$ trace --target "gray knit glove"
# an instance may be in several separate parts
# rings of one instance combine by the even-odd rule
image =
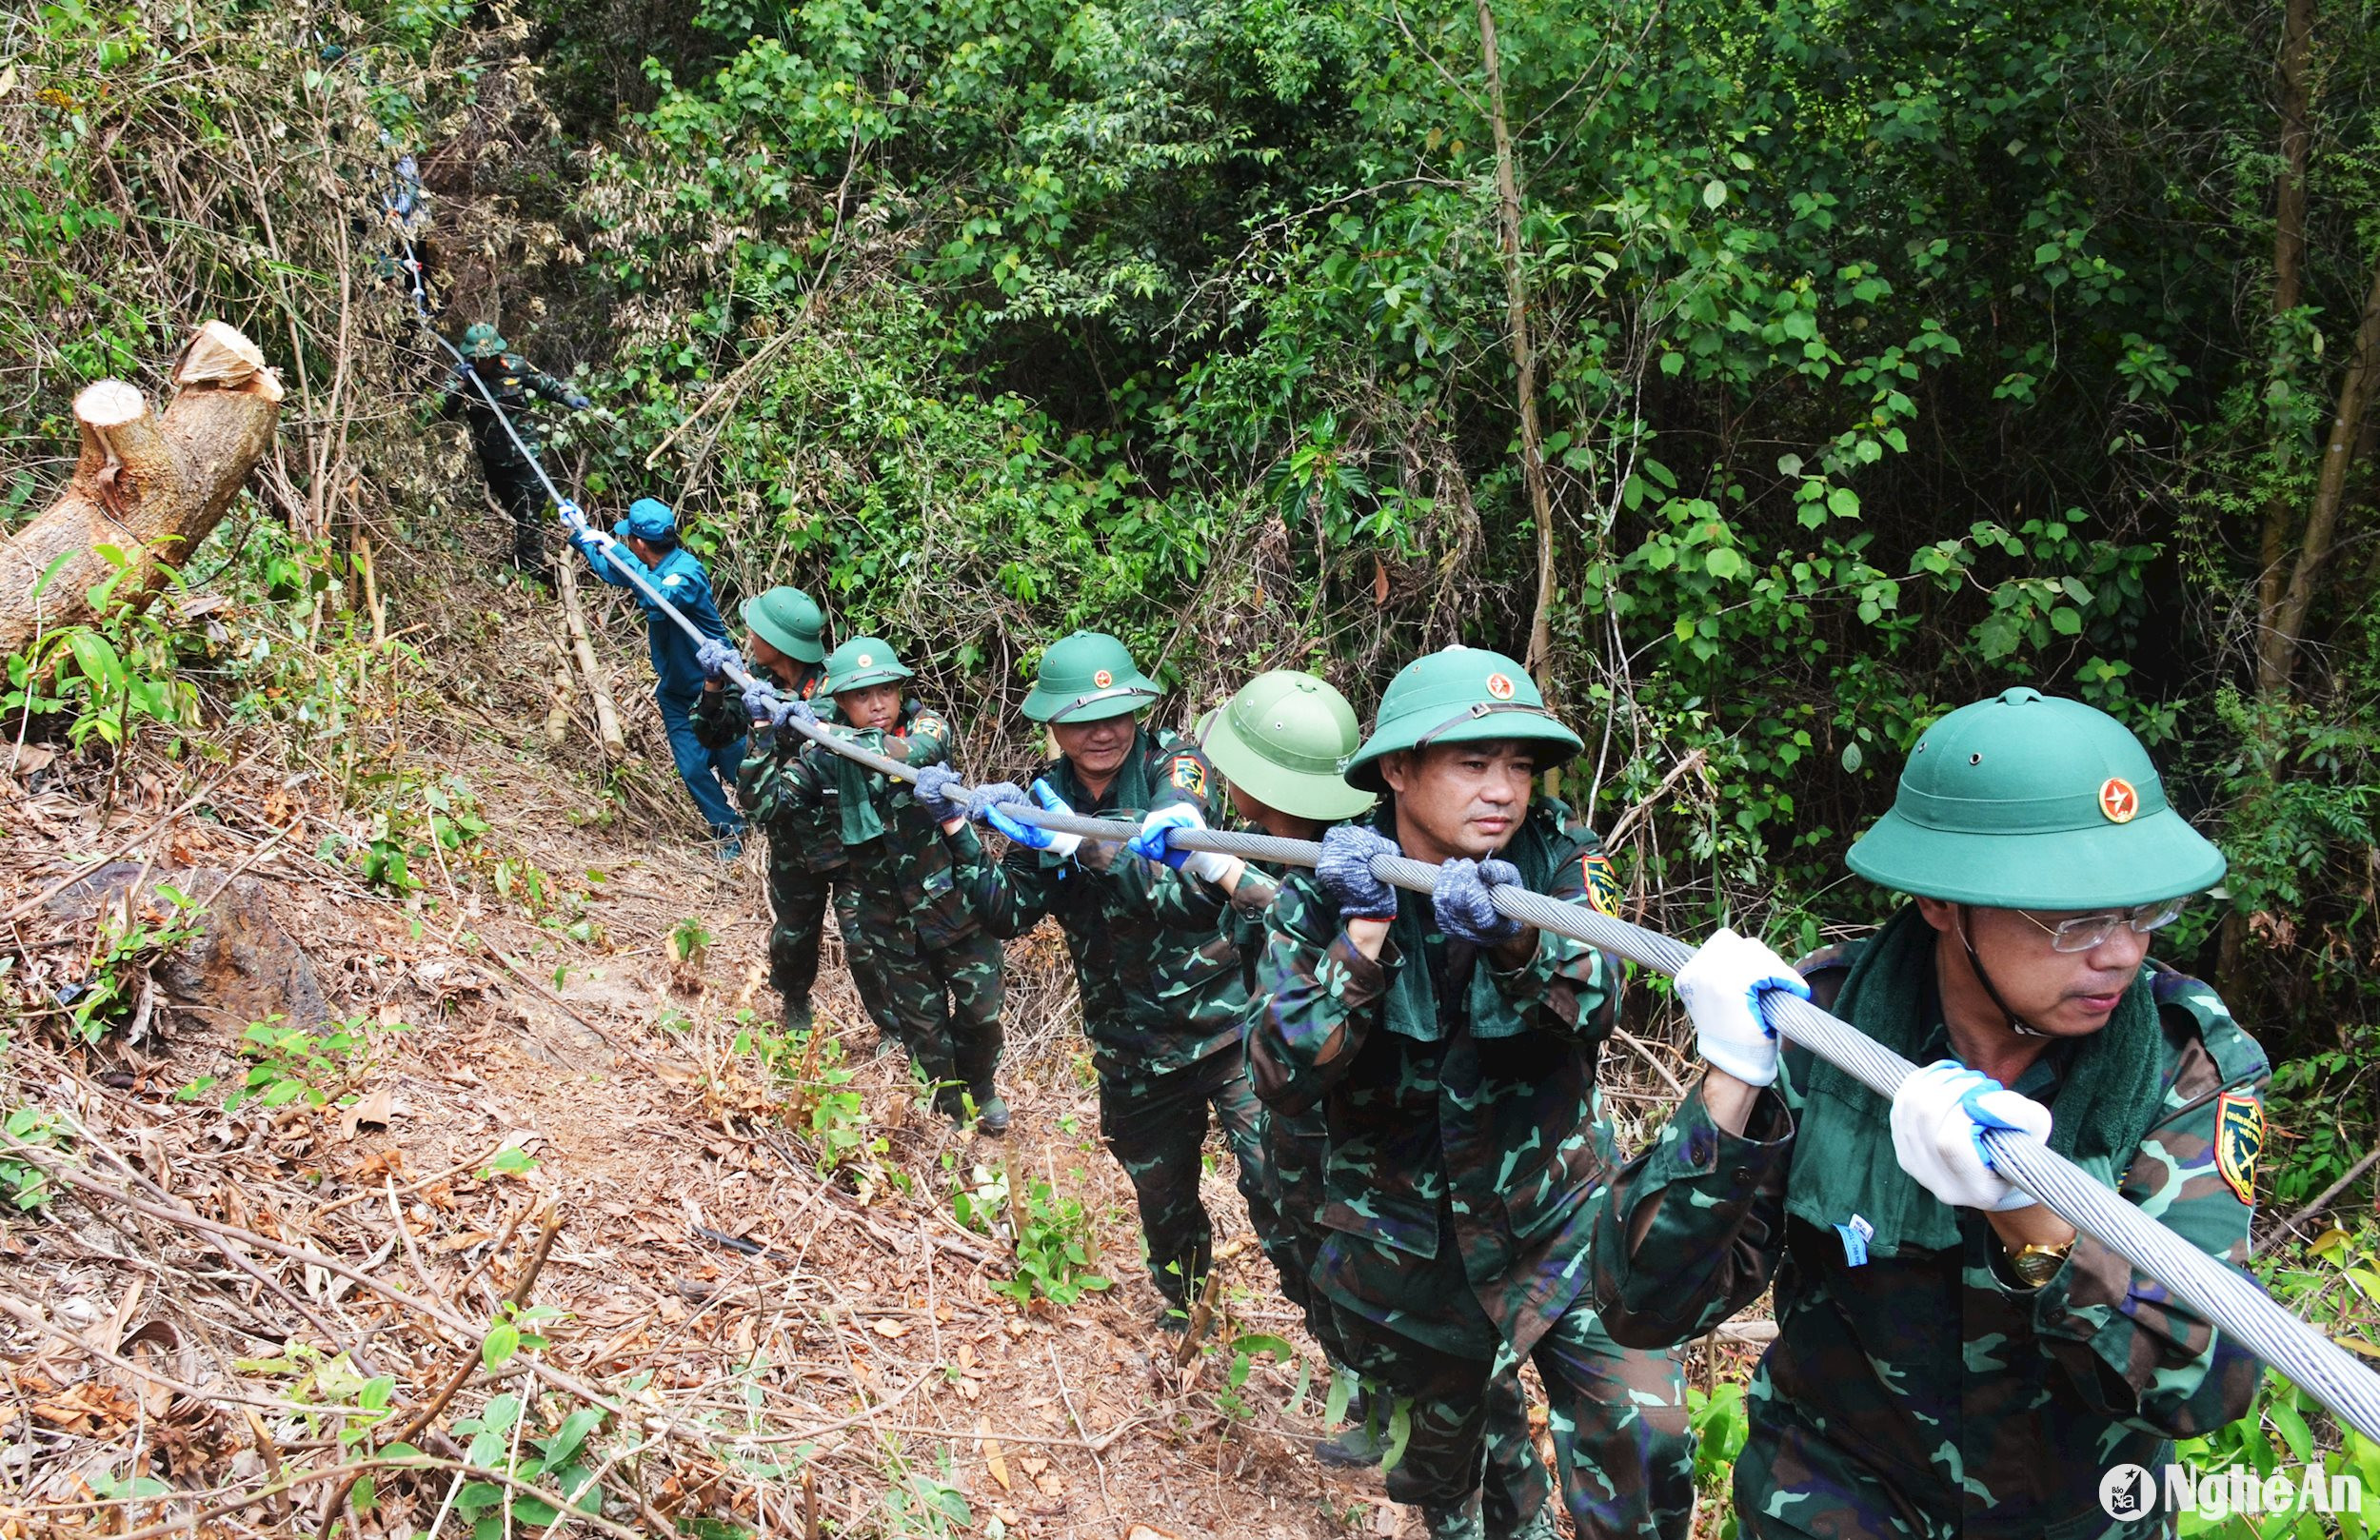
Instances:
[[[1520,883],[1522,876],[1512,863],[1492,858],[1482,862],[1458,857],[1441,864],[1433,901],[1439,931],[1448,938],[1488,946],[1514,938],[1523,928],[1519,920],[1497,912],[1489,891],[1497,885]]]
[[[958,786],[961,779],[955,771],[944,765],[927,765],[918,770],[914,789],[914,798],[918,804],[938,822],[946,822],[966,818],[967,803],[949,795],[951,788]]]
[[[1391,918],[1397,914],[1398,900],[1394,888],[1373,875],[1370,863],[1375,857],[1401,855],[1398,844],[1368,827],[1352,824],[1331,828],[1323,836],[1315,873],[1322,889],[1337,902],[1342,918]]]

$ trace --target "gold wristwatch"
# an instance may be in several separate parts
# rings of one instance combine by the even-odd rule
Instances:
[[[2038,1288],[2055,1274],[2064,1264],[2075,1242],[2070,1240],[2059,1245],[2026,1244],[2007,1254],[2010,1266],[2020,1281],[2030,1288]]]

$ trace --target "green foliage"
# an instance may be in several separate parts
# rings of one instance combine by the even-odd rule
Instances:
[[[54,1114],[32,1104],[11,1109],[0,1122],[10,1140],[53,1155],[65,1155],[71,1150],[71,1135],[63,1121]],[[30,1211],[46,1207],[51,1196],[47,1172],[24,1156],[0,1154],[0,1200],[16,1211]]]
[[[458,775],[438,776],[411,765],[360,773],[353,781],[367,810],[367,833],[362,839],[334,830],[327,834],[317,856],[327,860],[344,858],[363,879],[402,895],[422,890],[448,862],[448,856],[463,856],[489,828],[474,793]],[[597,930],[590,921],[580,920],[586,932],[572,938],[593,941]]]
[[[1749,1428],[1743,1385],[1726,1382],[1708,1392],[1692,1385],[1688,1387],[1690,1429],[1695,1441],[1695,1475],[1697,1488],[1725,1504],[1731,1495],[1733,1468],[1748,1438]],[[1733,1540],[1739,1530],[1732,1506],[1720,1522],[1716,1540]]]
[[[111,748],[122,748],[144,721],[173,728],[196,720],[196,691],[177,674],[178,656],[186,644],[161,616],[119,590],[132,569],[131,557],[120,546],[103,544],[92,549],[115,570],[87,592],[94,621],[45,634],[28,650],[6,659],[7,692],[0,695],[0,713],[72,713],[67,731],[69,742],[78,749],[93,738]],[[57,575],[63,555],[34,583],[31,596],[38,599]]]
[[[952,1194],[953,1214],[962,1225],[980,1234],[1009,1239],[1015,1266],[1010,1278],[991,1282],[993,1291],[1022,1306],[1041,1297],[1060,1307],[1072,1306],[1083,1293],[1112,1288],[1112,1280],[1091,1271],[1096,1261],[1090,1216],[1078,1200],[1060,1195],[1046,1179],[1024,1182],[1020,1195],[1009,1169],[977,1165]]]
[[[706,957],[714,937],[699,916],[689,916],[677,922],[667,937],[665,944],[668,955],[672,960],[699,968]]]
[[[124,1025],[134,1009],[149,969],[168,954],[205,933],[198,901],[168,882],[151,882],[145,891],[160,903],[142,900],[129,889],[102,911],[96,947],[80,985],[67,997],[72,1035],[83,1042],[95,1042],[110,1029]]]
[[[451,1430],[457,1438],[468,1438],[465,1458],[474,1468],[497,1471],[563,1498],[570,1510],[600,1516],[605,1501],[586,1443],[608,1415],[601,1410],[582,1407],[568,1411],[549,1432],[528,1435],[522,1398],[509,1392],[491,1397],[478,1416],[458,1421]],[[455,1512],[478,1537],[488,1540],[529,1527],[556,1526],[564,1510],[544,1498],[512,1491],[502,1484],[481,1479],[466,1481],[455,1495]]]
[[[237,1050],[251,1065],[222,1103],[228,1112],[253,1101],[272,1110],[297,1102],[315,1108],[354,1101],[359,1087],[376,1062],[383,1037],[408,1029],[404,1023],[378,1024],[364,1016],[333,1020],[318,1032],[286,1025],[279,1015],[245,1027]],[[178,1091],[176,1100],[191,1100],[213,1087],[214,1077],[204,1077]]]

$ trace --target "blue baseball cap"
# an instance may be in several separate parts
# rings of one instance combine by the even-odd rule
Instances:
[[[655,543],[674,531],[674,512],[664,503],[650,497],[639,499],[632,503],[625,518],[615,524],[612,532],[615,539],[625,541],[632,537]]]

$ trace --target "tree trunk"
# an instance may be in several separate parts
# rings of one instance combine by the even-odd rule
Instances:
[[[272,441],[284,390],[257,348],[236,330],[218,321],[198,328],[172,376],[178,391],[161,415],[152,415],[140,389],[122,381],[103,380],[82,390],[73,405],[84,446],[72,478],[47,510],[0,544],[0,655],[26,651],[39,634],[90,620],[89,590],[118,571],[100,547],[112,546],[129,567],[112,599],[144,607],[167,581],[166,564],[180,563],[213,528]]]
[[[1550,657],[1550,612],[1554,590],[1554,526],[1536,401],[1536,361],[1531,332],[1531,309],[1521,248],[1519,179],[1503,100],[1497,36],[1490,0],[1477,0],[1497,171],[1498,220],[1508,307],[1508,329],[1516,375],[1524,481],[1536,530],[1537,590],[1524,665],[1542,690],[1546,687]]]
[[[2269,695],[2288,686],[2294,667],[2315,590],[2329,562],[2364,419],[2380,381],[2380,267],[2376,267],[2362,311],[2355,352],[2342,380],[2314,495],[2291,577],[2274,617],[2260,640],[2259,689]]]
[[[2282,166],[2275,182],[2272,315],[2277,322],[2303,304],[2303,275],[2306,247],[2307,177],[2310,148],[2308,63],[2315,0],[2285,0],[2281,49],[2276,69],[2276,90],[2280,119],[2279,149]],[[2265,506],[2261,540],[2258,616],[2262,635],[2271,635],[2281,601],[2292,510],[2289,498],[2275,495]]]
[[[577,589],[575,550],[566,549],[555,563],[556,590],[563,608],[572,654],[578,663],[594,706],[602,746],[615,758],[625,754],[625,738],[614,701],[596,658]]]

